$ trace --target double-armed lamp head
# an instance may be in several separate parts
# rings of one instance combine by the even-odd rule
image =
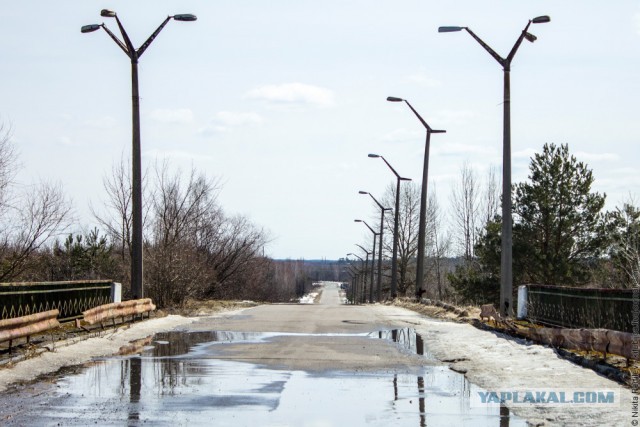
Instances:
[[[177,21],[189,22],[196,21],[197,19],[196,15],[192,14],[177,14],[169,17]],[[105,24],[89,24],[81,27],[81,33],[88,33],[96,31],[100,29]],[[115,11],[108,9],[101,9],[100,16],[108,18],[117,18],[117,15]]]
[[[116,15],[115,11],[107,9],[102,9],[100,13],[101,16],[104,17],[116,17]]]
[[[468,29],[468,27],[456,26],[442,26],[438,28],[438,33],[456,32],[460,31],[464,29]],[[543,23],[547,23],[551,21],[550,17],[547,15],[543,15],[534,18],[529,21],[529,23],[538,24]],[[537,37],[530,33],[525,31],[524,37],[530,42],[534,43],[537,39]],[[388,98],[388,100],[392,100]]]

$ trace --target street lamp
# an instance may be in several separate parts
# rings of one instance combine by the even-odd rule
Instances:
[[[359,191],[359,194],[369,195],[373,200],[379,207],[381,211],[380,227],[378,252],[379,252],[378,266],[377,289],[377,301],[380,302],[381,300],[381,288],[382,266],[382,247],[383,239],[384,217],[384,212],[392,210],[391,208],[386,208],[381,205],[375,198],[371,193],[364,191]]]
[[[355,282],[352,287],[352,301],[356,302],[356,294],[357,280],[359,275],[360,274],[356,273],[355,280]],[[354,253],[348,253],[347,256],[351,255],[360,259],[361,263],[361,268],[363,263],[364,265],[364,259],[358,255]],[[349,261],[348,257],[346,261]]]
[[[367,251],[364,247],[358,244],[356,244],[366,255],[365,261],[365,265],[363,277],[363,287],[362,298],[362,302],[365,302],[366,294],[366,279],[368,264],[369,254],[370,256],[371,252]],[[373,260],[372,262],[372,270],[373,268]],[[374,243],[374,248],[375,246],[375,241]]]
[[[503,114],[503,164],[502,221],[501,256],[501,280],[500,303],[500,313],[504,316],[511,316],[513,311],[512,290],[512,228],[511,197],[511,135],[510,102],[510,73],[511,63],[524,38],[533,43],[538,38],[527,31],[532,24],[546,23],[550,22],[550,17],[545,15],[533,18],[529,21],[520,35],[506,58],[502,58],[489,46],[467,27],[449,26],[439,27],[438,32],[455,32],[465,30],[503,67],[504,81]]]
[[[391,294],[391,298],[394,299],[397,297],[397,263],[398,241],[399,214],[400,206],[400,181],[411,181],[410,178],[401,177],[382,155],[374,154],[368,154],[368,158],[381,158],[397,178],[395,207],[394,222],[394,236],[393,241],[392,264]]]
[[[355,279],[355,273],[353,273],[350,269],[346,268],[343,268],[342,272],[346,272],[350,276],[351,280],[350,294],[348,298],[352,301],[351,304],[353,304],[353,286]],[[347,266],[350,267],[350,266],[351,265]]]
[[[373,236],[372,260],[371,270],[370,283],[369,302],[373,302],[373,297],[374,275],[375,256],[376,250],[376,239],[378,235],[364,220],[356,219],[353,221],[362,223],[372,232]]]
[[[86,25],[81,27],[81,33],[88,33],[93,32],[102,28],[123,51],[130,58],[131,64],[132,86],[132,216],[131,283],[132,297],[136,299],[143,297],[143,249],[142,216],[142,189],[141,166],[140,117],[138,78],[138,60],[165,26],[171,19],[188,22],[195,21],[197,17],[191,14],[179,14],[167,17],[146,41],[136,50],[117,15],[113,10],[103,9],[100,13],[101,17],[115,18],[124,41],[122,41],[103,24]]]
[[[421,299],[423,291],[424,261],[426,226],[427,185],[428,179],[428,172],[430,145],[430,137],[432,133],[445,133],[445,130],[438,130],[432,129],[406,99],[394,97],[387,97],[387,101],[394,102],[405,102],[426,129],[426,138],[424,155],[420,210],[418,240],[416,279],[416,297],[418,301]]]

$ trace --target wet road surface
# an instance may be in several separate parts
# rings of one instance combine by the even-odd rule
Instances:
[[[389,307],[339,306],[338,288],[326,288],[320,305],[269,305],[244,311],[241,315],[193,324],[188,330],[160,333],[151,338],[141,353],[130,356],[106,358],[61,374],[50,380],[16,387],[1,395],[0,425],[117,425],[342,426],[346,425],[423,426],[427,425],[518,426],[526,424],[499,407],[474,407],[469,400],[480,389],[429,356],[427,343],[406,324],[411,322],[404,311]]]

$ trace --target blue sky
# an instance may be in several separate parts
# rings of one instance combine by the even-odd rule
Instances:
[[[136,46],[142,44],[168,14],[195,13],[199,20],[192,23],[170,22],[140,60],[140,77],[143,164],[165,159],[185,170],[192,166],[225,183],[219,199],[229,214],[243,214],[270,231],[273,239],[266,253],[279,258],[338,258],[355,249],[354,243],[370,242],[370,233],[353,218],[375,218],[370,201],[356,192],[366,189],[379,198],[393,177],[382,162],[367,158],[370,151],[384,155],[401,174],[420,181],[425,135],[419,122],[404,105],[385,102],[387,96],[406,97],[432,127],[448,130],[432,138],[429,190],[435,186],[442,209],[448,208],[451,188],[464,161],[469,161],[481,178],[491,164],[500,169],[502,140],[502,72],[500,66],[466,33],[438,34],[440,25],[468,26],[504,57],[530,18],[546,13],[553,21],[529,28],[539,39],[522,45],[512,65],[512,124],[513,182],[525,180],[530,156],[547,142],[568,143],[571,151],[594,170],[596,191],[607,193],[608,210],[639,193],[640,124],[638,113],[640,70],[640,2],[621,0],[610,2],[583,0],[520,2],[494,0],[445,2],[417,0],[384,1],[172,1],[105,1],[9,2],[3,6],[3,24],[0,29],[0,118],[11,126],[22,164],[19,180],[23,185],[38,179],[61,183],[73,201],[80,226],[93,227],[89,206],[103,206],[102,178],[122,155],[130,156],[130,71],[128,59],[103,31],[81,35],[81,25],[104,22],[115,32],[115,21],[98,16],[102,7],[116,10]]]

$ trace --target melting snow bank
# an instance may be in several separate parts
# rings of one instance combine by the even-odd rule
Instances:
[[[638,399],[630,390],[587,369],[581,367],[561,358],[550,348],[528,342],[522,339],[515,339],[502,334],[480,330],[470,325],[422,318],[416,329],[422,336],[430,353],[438,359],[449,364],[453,370],[464,373],[471,382],[498,396],[520,390],[519,401],[524,399],[523,391],[551,393],[565,391],[567,401],[574,398],[566,393],[574,391],[589,393],[610,390],[617,393],[615,404],[576,404],[562,403],[551,405],[549,401],[535,404],[531,403],[505,402],[516,415],[528,420],[531,425],[548,426],[552,425],[609,426],[632,425],[633,405],[637,408]],[[478,401],[482,401],[482,396],[478,396]]]
[[[98,336],[77,338],[54,343],[52,352],[46,352],[37,357],[21,361],[12,366],[0,369],[0,392],[5,390],[10,383],[32,380],[42,375],[56,372],[63,367],[79,365],[89,361],[93,358],[117,354],[121,347],[127,346],[133,341],[145,338],[158,332],[168,331],[184,325],[192,323],[198,319],[176,315],[170,315],[165,317],[155,318],[132,324],[127,327],[120,327],[114,330],[108,330],[98,333]],[[244,309],[216,313],[210,317],[226,316],[237,313]]]
[[[318,296],[320,292],[312,292],[308,294],[307,294],[300,298],[299,299],[299,303],[302,304],[314,304],[315,300]]]

